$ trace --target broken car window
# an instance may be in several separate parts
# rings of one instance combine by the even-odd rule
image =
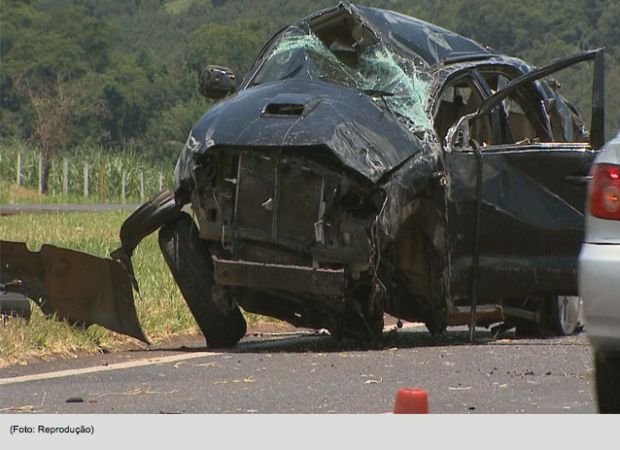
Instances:
[[[449,128],[453,126],[459,118],[476,111],[482,103],[483,97],[472,81],[469,77],[461,77],[446,86],[441,93],[439,106],[435,118],[435,126],[437,130],[439,138],[443,142]],[[472,124],[471,137],[483,146],[492,143],[492,131],[489,118],[485,117],[477,121]]]
[[[502,136],[503,143],[536,142],[543,142],[550,141],[551,137],[547,131],[549,127],[548,120],[545,111],[541,109],[540,98],[525,89],[521,89],[514,95],[512,95],[502,101],[501,116],[502,127],[506,128],[498,135]],[[490,72],[482,72],[485,81],[493,93],[495,93],[505,88],[510,82],[514,78],[500,72],[488,71]],[[532,122],[531,118],[539,118],[537,123]]]
[[[408,69],[406,62],[380,42],[361,49],[338,45],[335,41],[329,47],[311,31],[306,33],[295,26],[286,31],[267,56],[254,76],[251,85],[299,77],[333,83],[361,90],[374,97],[378,105],[386,105],[388,109],[410,121],[413,129],[424,131],[432,131],[432,123],[424,108],[428,98],[431,84],[420,78],[414,69]]]
[[[558,141],[573,142],[588,142],[589,136],[585,128],[585,124],[572,104],[562,97],[557,90],[561,86],[554,79],[552,83],[538,82],[539,88],[548,95],[548,99],[543,103],[549,118],[554,140]]]

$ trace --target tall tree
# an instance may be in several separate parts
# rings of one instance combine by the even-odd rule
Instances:
[[[107,50],[111,43],[111,29],[105,22],[86,16],[84,8],[72,7],[45,13],[36,10],[27,2],[14,1],[3,10],[3,25],[7,24],[8,42],[2,42],[2,82],[11,84],[3,87],[3,92],[7,87],[18,97],[9,105],[24,116],[30,118],[26,132],[31,140],[39,146],[43,157],[42,191],[47,192],[52,157],[56,148],[65,144],[70,138],[76,122],[83,114],[98,114],[104,110],[94,98],[95,88],[91,80],[96,73],[102,71],[108,64]]]
[[[66,143],[77,118],[84,110],[94,107],[95,103],[88,104],[84,101],[88,96],[82,84],[70,84],[63,81],[63,77],[59,72],[57,76],[55,85],[49,84],[39,84],[35,89],[26,79],[19,88],[26,92],[34,113],[32,134],[31,139],[39,145],[42,157],[42,173],[40,190],[43,194],[47,193],[49,188],[49,178],[53,155],[56,148]]]

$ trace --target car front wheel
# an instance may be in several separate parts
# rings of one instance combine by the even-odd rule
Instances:
[[[245,335],[247,326],[244,317],[236,304],[225,315],[213,299],[214,273],[210,250],[206,242],[199,238],[198,228],[192,218],[186,213],[182,212],[178,218],[166,223],[159,231],[159,245],[165,260],[193,315],[205,337],[209,348],[225,348],[233,346]]]

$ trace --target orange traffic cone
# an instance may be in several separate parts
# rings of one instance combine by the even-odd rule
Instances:
[[[421,389],[411,388],[400,388],[397,392],[393,414],[429,414],[427,392]]]

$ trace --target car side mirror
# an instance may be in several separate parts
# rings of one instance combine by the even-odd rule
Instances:
[[[232,70],[225,67],[213,65],[207,65],[201,72],[199,83],[199,90],[200,94],[207,98],[214,100],[219,100],[227,96],[236,92],[236,78]]]

